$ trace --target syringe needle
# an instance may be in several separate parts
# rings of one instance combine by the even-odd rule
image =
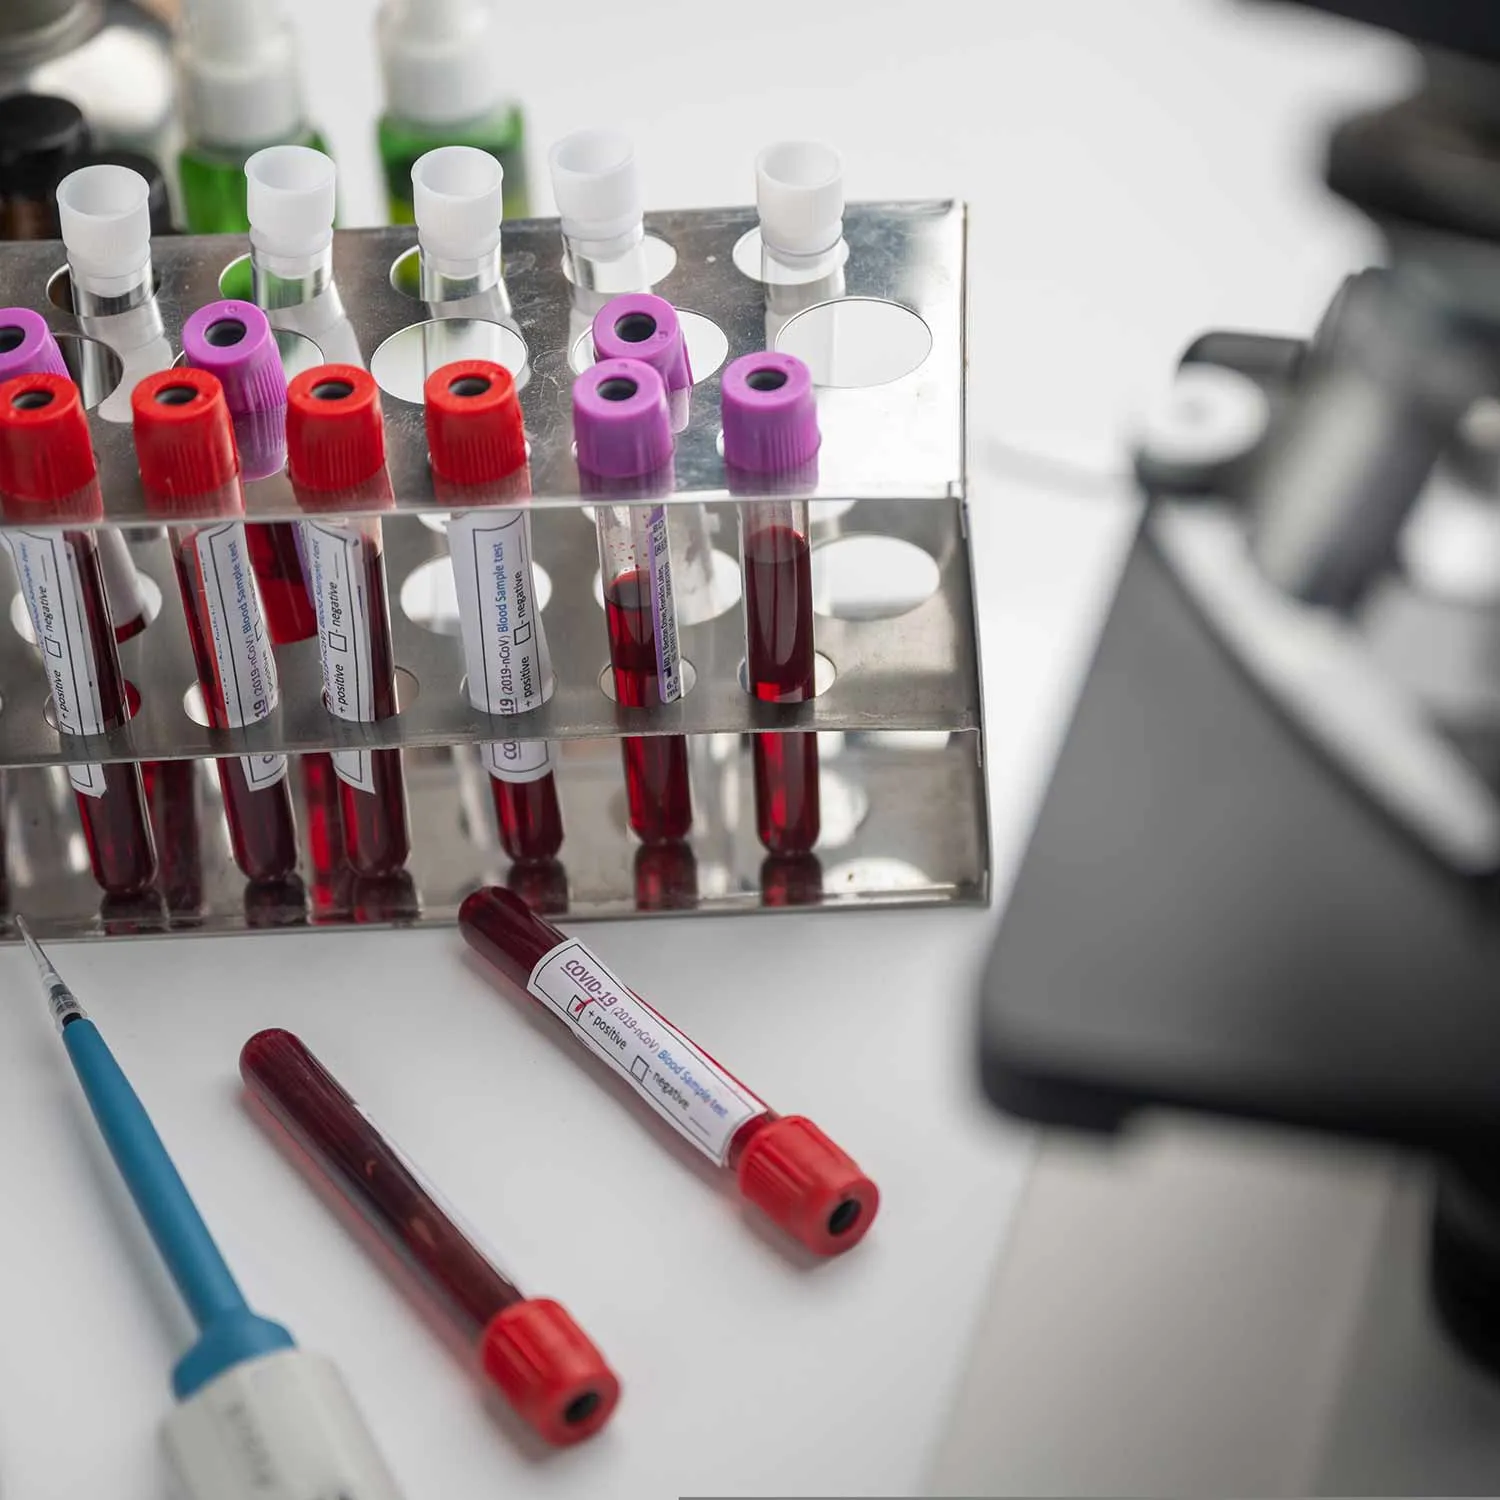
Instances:
[[[47,990],[49,1007],[60,1032],[70,1021],[85,1017],[86,1013],[32,934],[23,918],[18,914],[13,917],[15,926],[35,963],[43,983]]]

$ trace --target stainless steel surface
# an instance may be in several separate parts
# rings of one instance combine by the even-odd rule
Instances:
[[[359,883],[344,875],[315,901],[305,850],[300,878],[273,886],[249,887],[232,861],[215,778],[206,763],[195,766],[196,836],[159,885],[167,892],[128,902],[101,900],[76,829],[60,842],[49,770],[10,771],[5,778],[9,911],[20,911],[39,938],[211,933],[360,924],[453,923],[461,899],[479,884],[511,880],[562,901],[542,904],[570,921],[661,911],[706,914],[750,913],[786,904],[794,909],[982,903],[987,899],[989,856],[979,735],[973,732],[918,741],[900,736],[852,735],[823,742],[822,777],[825,837],[812,861],[768,862],[756,838],[747,742],[726,736],[692,743],[695,831],[690,846],[642,847],[627,830],[619,747],[610,741],[574,741],[562,748],[557,776],[566,838],[557,865],[511,870],[497,840],[485,774],[470,747],[419,750],[405,756],[412,839],[409,878]],[[287,782],[299,796],[303,779],[294,765]],[[306,840],[307,809],[298,805],[298,822]],[[15,938],[8,919],[0,923],[0,936]]]
[[[840,388],[819,392],[824,441],[814,495],[838,499],[889,497],[910,501],[951,500],[964,495],[964,208],[951,201],[851,205],[844,220],[849,249],[841,293],[849,298],[893,301],[921,318],[931,335],[931,350],[912,373],[876,386],[851,387],[841,360]],[[505,226],[505,286],[513,323],[525,345],[523,404],[531,450],[532,505],[579,504],[578,478],[572,455],[569,352],[577,332],[556,220],[527,220]],[[755,222],[754,210],[742,208],[647,215],[647,232],[674,248],[677,262],[655,289],[676,306],[709,319],[723,331],[731,358],[767,346],[766,288],[734,267],[733,247]],[[418,300],[410,260],[394,279],[393,266],[416,242],[413,228],[336,231],[333,254],[335,277],[354,334],[378,374],[380,345],[433,316],[475,318],[474,299],[431,307]],[[170,363],[180,347],[181,323],[195,308],[220,296],[220,273],[248,249],[244,236],[184,236],[154,241],[159,311]],[[58,333],[86,332],[125,355],[127,382],[144,372],[140,328],[129,318],[89,317],[87,327],[47,296],[48,281],[65,261],[59,242],[33,242],[0,249],[7,299],[35,307]],[[676,438],[676,495],[700,500],[729,499],[719,443],[718,380],[712,373],[693,389],[688,423]],[[117,390],[91,418],[109,521],[138,525],[147,518],[129,434],[127,391]],[[435,508],[419,404],[385,395],[390,473],[399,509]],[[246,483],[247,515],[254,520],[303,515],[284,472]],[[454,357],[445,347],[428,361]]]
[[[679,702],[654,710],[620,709],[600,686],[608,661],[604,616],[594,585],[598,566],[595,527],[579,510],[540,511],[533,517],[535,557],[552,582],[544,617],[557,685],[551,700],[528,714],[492,718],[473,709],[463,688],[464,669],[459,638],[413,623],[401,606],[403,585],[417,567],[434,560],[448,573],[446,537],[411,516],[386,519],[383,529],[395,659],[402,672],[403,711],[391,719],[355,725],[324,710],[316,644],[312,639],[277,649],[282,705],[271,717],[241,731],[209,730],[190,719],[183,702],[196,679],[170,555],[161,538],[133,544],[134,555],[162,592],[162,612],[143,633],[120,646],[121,666],[140,694],[141,708],[127,726],[100,736],[61,738],[49,724],[46,682],[35,648],[5,619],[0,623],[0,766],[388,746],[428,746],[505,738],[571,740],[624,734],[750,732],[778,729],[968,731],[980,728],[980,693],[968,548],[960,502],[907,503],[866,499],[829,522],[813,517],[815,568],[822,549],[856,536],[896,537],[913,544],[937,562],[938,590],[916,607],[888,618],[815,618],[815,646],[836,673],[827,689],[806,704],[766,704],[753,698],[739,686],[744,624],[737,601],[710,620],[681,625],[682,655],[693,665],[694,686]],[[730,575],[739,567],[734,508],[717,502],[707,508],[712,537]],[[7,563],[5,601],[15,596],[13,573]],[[893,574],[892,592],[905,581]]]
[[[548,578],[544,615],[557,688],[546,705],[525,715],[492,719],[468,704],[440,504],[433,498],[419,404],[384,394],[396,513],[384,513],[385,565],[402,712],[376,724],[350,724],[325,712],[315,641],[277,648],[282,704],[271,718],[241,731],[211,731],[193,716],[195,673],[167,543],[142,503],[127,424],[129,383],[176,358],[184,315],[220,294],[219,276],[246,251],[242,238],[158,240],[153,247],[160,292],[150,307],[80,320],[68,309],[58,245],[6,247],[8,285],[43,312],[85,375],[108,521],[131,529],[133,556],[163,597],[160,614],[119,652],[142,706],[124,729],[64,742],[50,725],[46,687],[7,563],[0,566],[9,616],[0,615],[0,766],[5,772],[10,902],[44,936],[234,930],[343,922],[448,922],[475,883],[506,878],[488,785],[473,746],[500,737],[558,741],[565,838],[561,868],[529,871],[576,918],[650,911],[744,912],[780,905],[928,904],[987,900],[989,861],[974,598],[963,495],[963,209],[946,203],[851,208],[847,276],[789,310],[733,266],[732,249],[754,219],[751,210],[657,215],[649,227],[677,256],[658,291],[722,330],[730,356],[765,347],[788,317],[829,297],[890,298],[921,317],[932,347],[915,371],[875,387],[820,390],[825,439],[811,509],[820,694],[807,704],[762,704],[743,691],[737,505],[757,491],[728,492],[718,445],[717,367],[693,389],[677,448],[674,538],[686,546],[681,641],[692,690],[665,709],[621,710],[610,696],[595,525],[579,494],[571,453],[570,354],[601,297],[569,285],[555,222],[523,222],[505,228],[506,286],[453,304],[418,299],[411,229],[339,232],[334,240],[335,283],[308,302],[273,313],[288,364],[306,365],[316,340],[330,358],[357,358],[415,397],[425,370],[453,358],[450,334],[513,349],[531,449],[535,559]],[[308,893],[313,880],[250,889],[231,861],[216,780],[206,762],[178,775],[195,786],[197,833],[144,902],[100,904],[60,766],[71,760],[183,761],[227,754],[405,746],[413,844],[409,879]],[[821,731],[823,838],[814,861],[768,862],[755,836],[748,735],[775,730]],[[690,734],[695,819],[690,846],[646,852],[627,831],[618,735]],[[305,516],[280,473],[245,484],[250,518]],[[839,568],[833,548],[886,542],[890,573],[864,554]],[[860,365],[859,339],[836,354],[841,383]]]

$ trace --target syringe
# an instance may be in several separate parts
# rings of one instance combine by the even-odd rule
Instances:
[[[720,1167],[735,1173],[740,1192],[814,1253],[833,1256],[858,1244],[873,1223],[880,1201],[876,1185],[841,1148],[805,1116],[779,1116],[629,988],[577,938],[570,938],[532,911],[517,894],[494,885],[471,893],[460,906],[459,925],[466,941],[498,969],[510,988],[538,1001],[660,1117]]]
[[[199,1330],[199,1338],[173,1369],[173,1388],[179,1405],[163,1425],[163,1441],[188,1493],[198,1500],[400,1500],[400,1494],[334,1364],[296,1346],[286,1328],[252,1312],[145,1110],[95,1025],[18,916],[14,920],[41,976],[54,1020],[104,1140]]]

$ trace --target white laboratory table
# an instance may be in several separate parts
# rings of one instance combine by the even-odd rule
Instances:
[[[528,107],[538,211],[548,209],[544,144],[574,127],[611,120],[634,133],[653,206],[747,201],[753,152],[772,137],[817,135],[843,147],[851,197],[961,196],[971,201],[973,514],[988,708],[997,910],[615,924],[590,931],[608,961],[779,1107],[809,1111],[873,1173],[885,1194],[879,1225],[846,1260],[813,1266],[756,1226],[705,1172],[611,1091],[539,1020],[495,990],[452,932],[352,933],[59,947],[56,956],[139,1088],[255,1304],[341,1363],[410,1497],[917,1494],[927,1482],[1027,1177],[1031,1137],[977,1099],[971,1045],[974,983],[1128,540],[1135,510],[1116,472],[1122,420],[1194,332],[1211,325],[1306,329],[1343,272],[1372,253],[1367,231],[1316,186],[1317,124],[1343,103],[1393,92],[1409,69],[1400,49],[1303,15],[1209,0],[1075,0],[734,6],[576,0],[516,13],[513,78]],[[154,1435],[186,1326],[103,1156],[21,955],[7,950],[0,1024],[0,1130],[7,1144],[0,1232],[0,1493],[30,1500],[149,1500],[164,1487]],[[545,1455],[485,1403],[464,1370],[244,1112],[234,1068],[240,1043],[268,1024],[296,1029],[497,1248],[523,1287],[563,1299],[618,1368],[626,1392],[612,1427],[580,1450]],[[315,111],[341,164],[345,223],[373,221],[381,204],[370,127],[378,98],[366,0],[297,6]]]

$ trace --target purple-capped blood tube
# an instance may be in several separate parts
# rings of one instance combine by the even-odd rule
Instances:
[[[816,485],[816,458],[820,442],[815,393],[808,367],[792,355],[770,352],[738,358],[724,370],[721,382],[725,466],[732,492],[757,496],[739,507],[748,690],[760,701],[779,703],[803,702],[815,695],[816,686],[807,490]],[[810,853],[820,832],[819,765],[815,732],[756,734],[752,748],[758,837],[773,856]]]
[[[675,309],[664,299],[650,293],[633,293],[612,298],[595,316],[591,327],[596,359],[623,359],[636,360],[650,365],[660,376],[668,395],[691,387],[693,380],[686,345]]]
[[[45,373],[67,376],[68,372],[55,338],[42,317],[32,309],[13,307],[0,309],[0,381],[24,374]]]
[[[631,360],[602,360],[578,377],[573,386],[574,430],[582,490],[600,497],[595,508],[613,680],[617,702],[624,709],[655,709],[682,697],[683,684],[666,507],[648,498],[672,492],[672,442],[664,382],[649,365]],[[647,844],[682,840],[691,828],[692,813],[686,737],[682,735],[625,736],[622,748],[631,829]]]
[[[221,383],[233,423],[244,478],[255,481],[281,469],[285,462],[285,419],[287,383],[276,338],[264,312],[253,304],[235,299],[221,299],[197,309],[184,323],[183,344],[186,363],[213,373]],[[292,522],[248,524],[246,531],[252,565],[260,586],[267,626],[274,644],[284,644],[311,637],[316,631],[316,617],[307,585],[298,529]]]

